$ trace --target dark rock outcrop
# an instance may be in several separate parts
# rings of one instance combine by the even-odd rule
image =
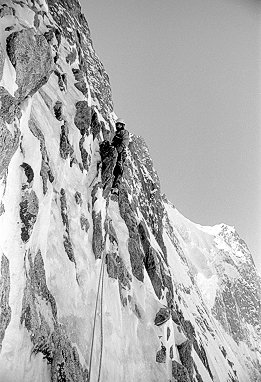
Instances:
[[[9,304],[10,284],[10,276],[9,261],[6,256],[2,253],[1,266],[0,289],[0,351],[1,353],[2,342],[5,335],[5,333],[6,329],[10,322],[11,318],[11,309]]]
[[[42,86],[47,82],[51,73],[53,62],[52,57],[51,48],[44,36],[35,34],[33,29],[24,29],[20,31],[11,33],[7,38],[6,43],[6,50],[10,60],[16,71],[16,81],[18,88],[15,93],[16,98],[21,101],[28,95],[32,95]]]
[[[29,264],[28,275],[24,296],[23,303],[21,318],[21,323],[24,322],[26,327],[28,331],[33,331],[38,324],[35,320],[37,315],[36,311],[39,309],[36,305],[35,297],[37,295],[47,303],[49,308],[51,312],[51,316],[55,319],[57,318],[57,309],[55,300],[48,288],[46,283],[46,279],[43,258],[39,249],[36,254],[32,254],[29,250],[26,255]]]
[[[3,203],[1,201],[0,206],[0,216],[4,214],[5,212],[5,208]]]
[[[0,179],[1,179],[5,172],[11,160],[19,145],[20,131],[16,127],[13,134],[8,130],[5,124],[1,118],[0,119]]]
[[[75,196],[75,200],[78,205],[82,206],[83,200],[82,202],[82,197],[80,192],[76,191]]]
[[[46,158],[42,160],[42,164],[40,174],[42,178],[43,184],[43,193],[46,194],[48,190],[48,179],[51,183],[54,181],[54,177],[51,169],[49,163],[49,157],[44,155],[43,158]]]
[[[62,121],[63,119],[63,105],[61,101],[56,101],[56,102],[53,109],[54,111],[55,116],[57,120]]]
[[[77,52],[76,52],[75,48],[72,48],[72,51],[67,55],[66,60],[67,63],[72,64],[75,62],[77,56]]]
[[[122,259],[115,253],[108,253],[106,256],[107,271],[109,276],[113,278],[118,279],[122,286],[127,288],[130,289],[130,283],[132,280],[132,278],[125,265]]]
[[[169,356],[171,360],[172,360],[174,356],[173,349],[173,345],[171,345],[170,348],[170,352]]]
[[[89,165],[91,160],[90,156],[84,147],[84,142],[85,138],[86,137],[82,136],[79,142],[79,147],[81,154],[82,164],[84,169],[87,171],[89,170]]]
[[[58,86],[61,92],[62,92],[66,91],[67,87],[67,75],[66,73],[62,73],[58,70],[56,70],[58,69],[54,70],[54,74],[57,76],[58,82]]]
[[[75,257],[70,235],[70,228],[69,223],[68,212],[65,189],[64,191],[63,187],[60,191],[60,192],[61,214],[63,223],[65,228],[65,233],[64,231],[63,237],[64,241],[63,242],[65,250],[70,261],[74,262],[75,264]]]
[[[34,225],[36,221],[39,208],[39,202],[38,198],[36,194],[33,190],[28,191],[26,190],[22,195],[22,199],[20,203],[20,218],[22,223],[21,232],[21,237],[23,242],[26,243],[29,239],[31,235]]]
[[[180,322],[178,314],[176,310],[172,310],[171,313],[171,315],[173,322],[177,324],[178,325],[180,325]]]
[[[52,29],[49,29],[48,31],[44,33],[44,37],[45,37],[48,43],[49,43],[53,40],[54,36],[54,33]],[[35,20],[36,28],[38,28],[40,24],[39,21],[38,17],[36,16],[38,16],[36,13],[35,17],[36,15]]]
[[[190,377],[191,381],[193,381],[193,359],[191,354],[192,350],[192,341],[188,340],[186,341],[180,345],[177,346],[177,347],[182,365],[186,368]]]
[[[22,305],[22,311],[20,320],[29,333],[33,346],[32,354],[36,354],[41,353],[50,365],[51,382],[65,381],[80,382],[87,382],[88,378],[88,370],[83,368],[81,365],[78,352],[69,339],[63,327],[59,323],[57,317],[57,309],[56,302],[47,285],[44,264],[40,249],[35,255],[29,251],[26,255],[28,261],[27,278]],[[45,304],[45,316],[41,312],[39,302]]]
[[[161,345],[161,349],[157,351],[156,358],[156,362],[161,363],[166,363],[166,347],[163,345]]]
[[[60,143],[60,154],[63,159],[67,159],[68,157],[72,157],[74,152],[73,148],[69,141],[69,136],[68,138],[69,132],[68,123],[65,121],[64,125],[61,126]]]
[[[85,81],[80,81],[82,82],[76,82],[74,85],[83,95],[87,97],[88,93],[88,89],[86,84]]]
[[[3,122],[12,123],[14,120],[16,116],[20,119],[21,115],[21,112],[18,100],[11,95],[4,87],[0,86],[0,102],[1,100],[0,107],[0,113],[1,119]]]
[[[49,163],[49,158],[46,147],[44,135],[37,125],[36,121],[32,118],[31,118],[28,123],[29,128],[32,133],[40,142],[40,148],[42,157],[42,161],[40,174],[42,178],[43,184],[43,193],[46,194],[48,189],[48,179],[51,183],[54,181],[54,177]]]
[[[172,283],[171,276],[167,274],[167,266],[164,270],[162,259],[155,249],[150,244],[148,231],[144,222],[140,222],[138,226],[138,230],[145,255],[144,260],[144,264],[147,272],[149,276],[155,292],[158,298],[160,299],[163,291],[165,287],[168,288],[167,297],[167,302],[172,301],[173,297],[173,287]]]
[[[34,177],[34,173],[32,167],[28,164],[24,162],[21,166],[24,170],[27,180],[28,186],[33,181]]]
[[[96,111],[93,109],[92,108],[91,115],[91,127],[90,131],[93,136],[94,140],[97,137],[101,130],[101,126],[99,120],[98,122],[98,117]]]
[[[119,207],[121,216],[124,220],[129,232],[128,248],[130,256],[130,260],[132,268],[132,273],[138,280],[143,282],[144,278],[144,267],[143,262],[144,256],[143,252],[141,248],[140,237],[138,231],[137,217],[131,204],[128,198],[128,194],[125,189],[121,186],[119,196]]]
[[[74,122],[76,126],[79,130],[82,136],[83,135],[89,135],[90,132],[89,129],[91,121],[91,109],[88,105],[88,101],[78,101],[75,106],[76,106],[76,111],[74,119]]]
[[[9,6],[6,4],[1,4],[0,14],[0,18],[4,17],[5,16],[15,16],[15,9],[13,7]]]
[[[157,253],[154,249],[154,248],[150,246],[148,250],[145,254],[144,263],[146,270],[149,276],[155,292],[158,298],[160,299],[162,295],[163,288],[163,284],[162,279],[160,268],[160,262]]]
[[[176,381],[181,382],[191,382],[191,380],[187,369],[182,365],[178,362],[174,360],[172,362],[172,374]]]
[[[93,235],[92,246],[94,254],[96,259],[99,258],[101,258],[102,252],[104,245],[103,239],[102,222],[102,218],[101,211],[97,213],[94,211],[92,212],[93,230]]]
[[[169,327],[167,327],[167,340],[168,342],[171,332]]]
[[[127,297],[130,303],[132,299],[132,297],[126,293],[131,289],[132,277],[127,268],[123,260],[119,255],[118,250],[118,239],[114,228],[111,220],[107,220],[105,226],[106,232],[109,238],[110,246],[110,251],[106,255],[105,260],[107,267],[107,272],[109,277],[116,279],[118,279],[119,291],[121,302],[123,306],[127,306]],[[142,318],[141,317],[139,310],[135,303],[133,305],[134,309],[133,310],[135,314],[138,318]]]
[[[74,86],[86,97],[88,96],[88,89],[86,84],[84,71],[80,70],[82,69],[77,69],[73,68],[72,70],[74,74],[76,82],[75,84],[74,82]],[[71,56],[67,56],[67,60],[68,58],[72,60],[73,60],[74,57],[73,54],[69,55]]]
[[[224,288],[222,294],[222,298],[225,309],[227,320],[229,326],[229,330],[231,333],[234,339],[238,342],[243,339],[244,335],[242,329],[239,315],[234,313],[237,312],[237,306],[236,301],[233,294],[233,288],[229,280],[227,280],[227,283]]]
[[[89,229],[90,225],[88,219],[82,214],[80,217],[80,221],[81,229],[85,231],[87,233]]]
[[[133,275],[139,280],[143,282],[144,278],[143,264],[142,259],[143,259],[143,255],[140,248],[139,242],[137,242],[135,238],[129,238],[128,243],[128,250],[130,255],[130,259],[132,268]]]
[[[164,323],[169,320],[170,316],[170,312],[168,308],[161,308],[157,313],[155,318],[154,321],[155,325],[158,326],[162,325]]]
[[[209,364],[205,350],[203,346],[199,344],[196,335],[195,330],[193,326],[189,320],[185,320],[183,316],[182,311],[177,308],[176,311],[177,314],[182,328],[186,335],[186,336],[191,342],[195,350],[202,362],[209,374],[211,378],[212,379],[214,378],[213,377]]]
[[[77,349],[71,342],[60,325],[52,334],[51,340],[55,350],[51,357],[50,361],[51,365],[51,371],[52,381],[57,382],[63,381],[82,382],[88,382],[89,378],[88,370],[81,365],[80,358]]]
[[[99,192],[100,185],[98,184],[93,188],[92,193],[92,211],[93,231],[92,248],[96,259],[101,258],[103,249],[104,249],[104,238],[103,225],[104,223],[102,219],[102,215],[100,210],[96,208],[95,203],[97,199],[96,193]]]

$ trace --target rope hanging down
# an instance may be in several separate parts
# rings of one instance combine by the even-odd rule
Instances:
[[[99,365],[98,382],[100,382],[101,372],[102,361],[103,349],[103,297],[104,279],[104,272],[105,266],[104,268],[104,263],[103,261],[102,274],[102,284],[101,291],[100,308],[101,321],[100,324],[100,329],[101,347],[100,356]]]
[[[100,287],[101,289],[100,306],[100,318],[101,316],[100,325],[100,332],[101,346],[100,350],[99,369],[98,378],[97,382],[101,381],[100,380],[101,374],[102,359],[103,349],[103,299],[104,277],[104,269],[105,255],[105,251],[103,252],[102,259],[98,285],[96,299],[94,316],[93,325],[92,335],[91,348],[90,354],[89,369],[89,377],[88,382],[92,382],[91,381],[92,359],[93,355],[94,338],[95,332],[96,320],[98,307],[98,303],[100,291]]]

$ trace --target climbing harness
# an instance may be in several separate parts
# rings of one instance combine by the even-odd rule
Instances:
[[[96,298],[94,317],[93,324],[92,336],[91,347],[90,355],[89,368],[89,380],[87,381],[91,382],[92,359],[93,353],[94,340],[97,312],[98,308],[99,294],[101,294],[100,299],[100,331],[101,345],[100,350],[99,369],[97,382],[101,381],[100,380],[101,374],[102,361],[103,349],[103,300],[104,278],[104,270],[105,256],[105,252],[104,250],[102,257],[99,279]],[[101,293],[100,291],[101,288]]]

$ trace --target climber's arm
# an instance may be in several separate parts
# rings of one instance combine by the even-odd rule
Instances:
[[[122,144],[127,148],[129,144],[129,132],[126,130],[124,130],[122,136]]]

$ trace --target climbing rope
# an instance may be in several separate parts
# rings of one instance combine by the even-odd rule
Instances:
[[[99,279],[96,298],[93,325],[92,335],[91,348],[90,354],[89,369],[89,382],[91,382],[92,359],[93,355],[94,336],[95,334],[96,320],[98,307],[98,303],[100,291],[100,286],[101,288],[101,297],[100,301],[101,319],[101,349],[100,354],[99,367],[98,382],[100,381],[101,371],[102,358],[103,348],[103,295],[104,275],[104,269],[105,255],[105,251],[102,256],[102,260],[101,265]]]
[[[101,372],[102,361],[103,349],[103,298],[104,280],[104,270],[105,268],[104,263],[103,261],[102,278],[101,296],[100,301],[100,312],[101,316],[100,329],[101,347],[100,352],[99,369],[98,378],[98,382],[100,382]]]

